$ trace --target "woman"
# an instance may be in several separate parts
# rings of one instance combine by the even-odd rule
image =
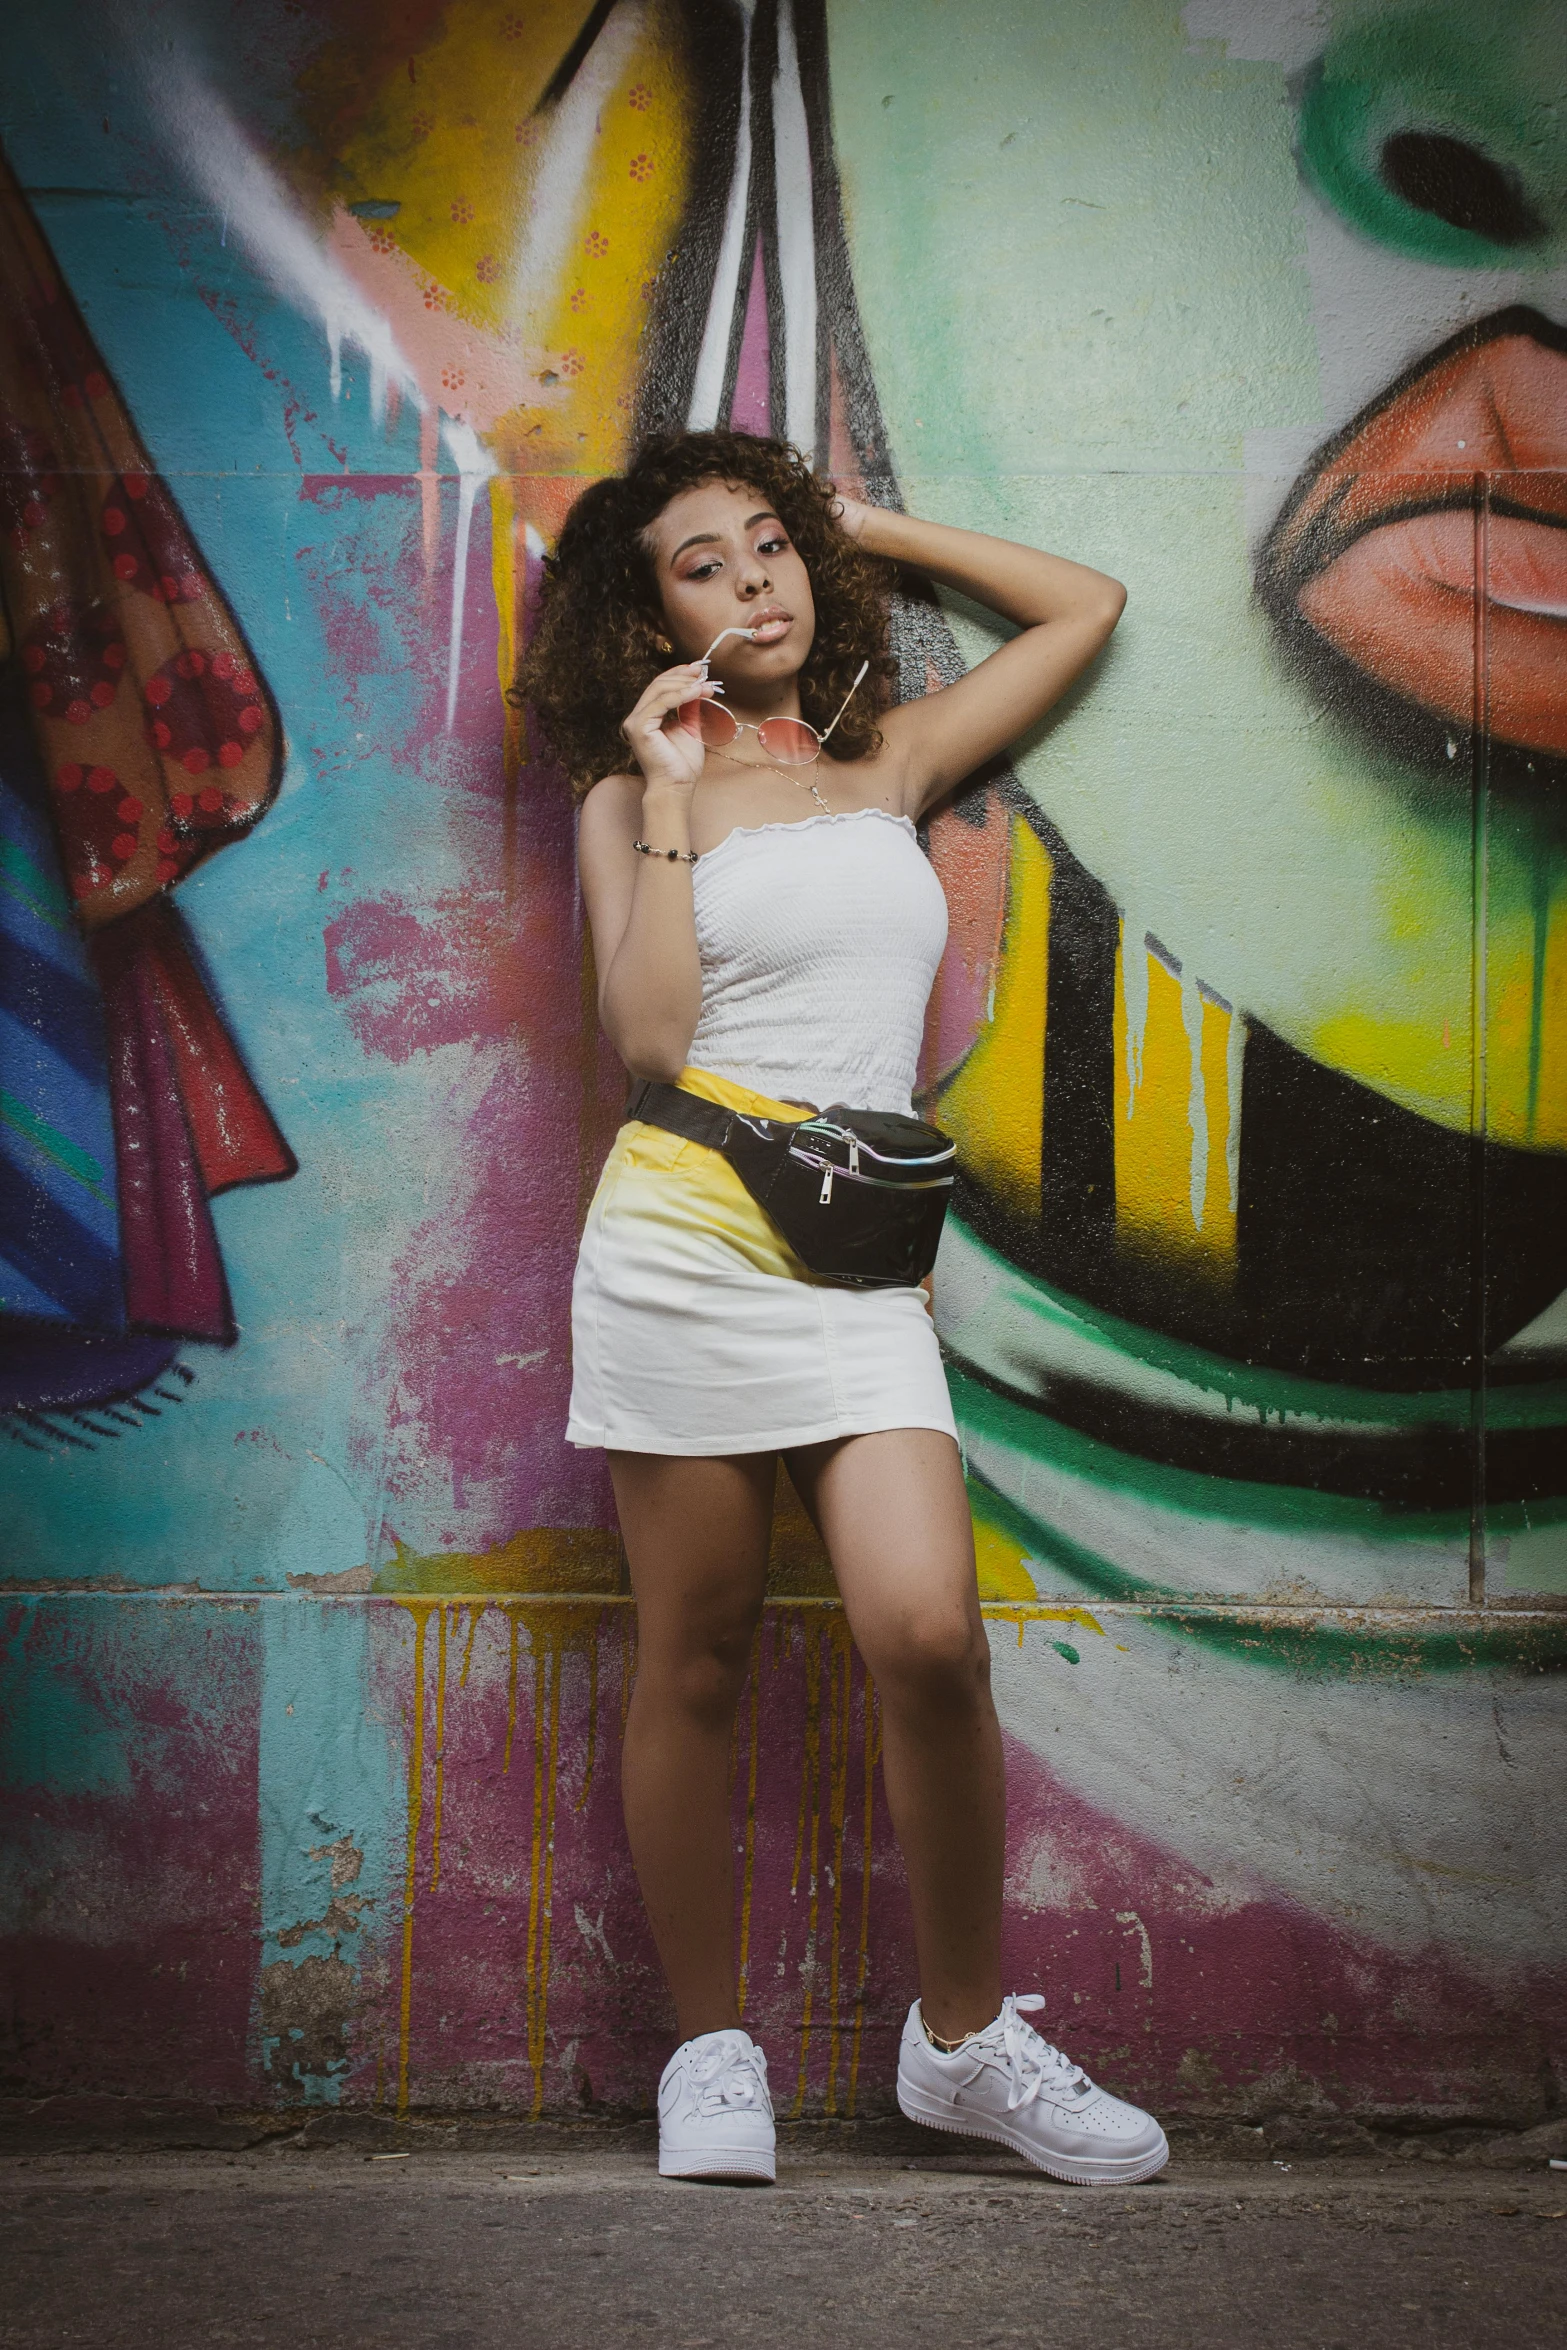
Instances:
[[[640,1648],[622,1769],[627,1834],[684,2037],[660,2084],[660,2168],[667,2176],[774,2178],[773,2124],[763,2055],[740,2025],[736,1999],[727,1768],[731,1727],[762,1605],[778,1456],[827,1545],[853,1636],[881,1697],[885,1788],[910,1880],[920,1983],[900,2047],[898,2101],[912,2118],[1005,2142],[1058,2178],[1119,2185],[1155,2174],[1168,2154],[1157,2122],[1099,2090],[1024,2019],[1043,2002],[1002,1996],[1003,1763],[955,1428],[926,1301],[917,1289],[852,1290],[812,1278],[718,1152],[636,1120],[618,1135],[588,1218],[574,1288],[571,1442],[606,1448],[638,1611]],[[861,504],[815,479],[798,453],[776,442],[716,431],[664,441],[582,495],[563,530],[520,686],[583,798],[578,851],[605,1028],[630,1073],[760,1116],[798,1115],[800,1103],[908,1112],[927,999],[946,938],[946,905],[913,827],[966,776],[1040,719],[1107,641],[1125,601],[1117,582],[1060,557]],[[1017,633],[956,685],[890,709],[885,594],[890,564],[907,564],[997,612]]]

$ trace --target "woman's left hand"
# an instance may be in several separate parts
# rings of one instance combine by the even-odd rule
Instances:
[[[849,538],[857,540],[861,537],[867,520],[874,510],[865,502],[834,487],[832,512],[834,517]]]

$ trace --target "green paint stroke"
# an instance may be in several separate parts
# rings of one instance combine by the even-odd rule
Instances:
[[[1042,1411],[996,1393],[948,1365],[948,1381],[960,1427],[1027,1458],[1192,1519],[1221,1521],[1294,1534],[1345,1535],[1379,1543],[1410,1541],[1443,1544],[1467,1542],[1468,1510],[1414,1510],[1368,1497],[1322,1492],[1299,1486],[1247,1482],[1145,1460],[1068,1427]],[[1567,1499],[1488,1506],[1487,1525],[1498,1535],[1567,1521]]]
[[[1193,1606],[1180,1595],[1132,1576],[1009,1500],[971,1470],[967,1481],[974,1516],[1037,1557],[1048,1560],[1106,1601],[1147,1609],[1159,1627],[1225,1658],[1306,1679],[1408,1682],[1477,1668],[1531,1673],[1567,1670],[1567,1614],[1531,1620],[1513,1614],[1448,1621],[1424,1612],[1369,1620],[1361,1611]]]
[[[72,1177],[100,1203],[112,1208],[115,1200],[106,1187],[105,1171],[99,1161],[5,1089],[0,1087],[0,1122],[23,1136],[34,1148]]]
[[[942,1329],[948,1347],[985,1378],[1021,1395],[1046,1395],[1051,1375],[1075,1375],[1164,1408],[1214,1414],[1217,1398],[1225,1415],[1316,1433],[1337,1429],[1368,1433],[1439,1429],[1468,1434],[1474,1403],[1469,1387],[1399,1393],[1326,1382],[1241,1363],[1090,1306],[1012,1264],[954,1216],[946,1248],[959,1251],[959,1269],[984,1285],[977,1310]],[[1487,1395],[1487,1423],[1491,1429],[1533,1429],[1567,1422],[1567,1380],[1495,1388]]]
[[[1553,262],[1567,245],[1567,115],[1562,108],[1564,43],[1558,0],[1449,0],[1447,5],[1392,11],[1377,0],[1351,9],[1310,74],[1302,105],[1299,136],[1302,165],[1321,196],[1365,236],[1419,261],[1449,266],[1534,267]],[[1449,171],[1430,186],[1430,203],[1413,201],[1408,185],[1401,193],[1390,142],[1444,141]],[[1487,201],[1486,187],[1507,193],[1503,202]]]
[[[51,927],[63,932],[71,927],[70,919],[48,877],[14,841],[0,841],[0,883]]]

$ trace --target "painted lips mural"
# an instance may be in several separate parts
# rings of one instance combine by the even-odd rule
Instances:
[[[387,26],[352,0],[299,19],[256,2],[150,68],[131,29],[117,169],[156,199],[85,240],[46,192],[102,170],[83,125],[113,119],[41,25],[6,36],[41,110],[5,213],[32,287],[4,359],[6,598],[25,709],[8,738],[18,854],[50,879],[6,1148],[42,1200],[13,1270],[14,1488],[31,1577],[259,1594],[209,1638],[86,1598],[25,1602],[12,1631],[34,1723],[11,1762],[19,1800],[105,1889],[99,1915],[190,2097],[468,2105],[645,2099],[662,2048],[660,1997],[619,1847],[608,1759],[632,1664],[618,1550],[600,1468],[562,1445],[574,1236],[620,1097],[591,1013],[565,797],[505,700],[540,558],[579,487],[659,421],[785,431],[872,495],[1083,554],[1129,582],[1112,655],[1046,729],[930,826],[953,929],[927,1032],[927,1083],[964,1167],[935,1297],[965,1444],[1013,1783],[1012,1952],[1120,2086],[1220,2111],[1539,2120],[1561,1987],[1553,1682],[1567,1592],[1567,854],[1563,841],[1567,196],[1554,13],[1343,0],[1310,22],[1267,0],[1101,8],[648,0],[517,10],[458,0]],[[908,1973],[895,1868],[875,1787],[876,1718],[807,1528],[783,1509],[768,1627],[735,1749],[746,1993],[804,2107],[869,2099]],[[51,2036],[98,1980],[41,1831],[25,1825],[15,1879],[19,2081],[52,2084]],[[173,1787],[209,1788],[211,2000],[199,2033],[168,1997]],[[896,620],[905,689],[948,678],[991,641],[979,615],[910,590]],[[225,1218],[234,1335],[205,1194],[294,1165],[261,1099],[285,1100],[297,1178]],[[114,295],[118,270],[167,287],[158,343]],[[98,2075],[132,2079],[108,2009]],[[148,1711],[169,1723],[157,1762],[131,1753]]]

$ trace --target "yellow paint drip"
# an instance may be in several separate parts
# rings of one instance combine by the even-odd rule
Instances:
[[[1114,1022],[1116,1236],[1120,1248],[1161,1260],[1173,1274],[1233,1279],[1237,1223],[1228,1152],[1231,1121],[1230,1031],[1234,1014],[1183,982],[1139,938],[1127,939],[1124,926],[1117,961]],[[1140,1034],[1130,1033],[1126,957],[1132,953],[1144,958],[1146,995]]]
[[[475,1636],[480,1622],[486,1611],[485,1603],[481,1602],[470,1609],[469,1626],[459,1676],[459,1689],[465,1689],[467,1685],[473,1652]]]
[[[1054,863],[1032,829],[1015,815],[1011,820],[1008,897],[1000,967],[994,990],[991,1014],[962,1065],[940,1094],[941,1125],[956,1139],[963,1168],[1012,1211],[1035,1220],[1040,1214],[1050,895]]]
[[[432,1892],[439,1887],[441,1834],[444,1802],[445,1734],[445,1714],[448,1636],[448,1607],[443,1604],[436,1609],[437,1631],[437,1662],[434,1763],[435,1771],[432,1823],[432,1860],[430,1886]]]

